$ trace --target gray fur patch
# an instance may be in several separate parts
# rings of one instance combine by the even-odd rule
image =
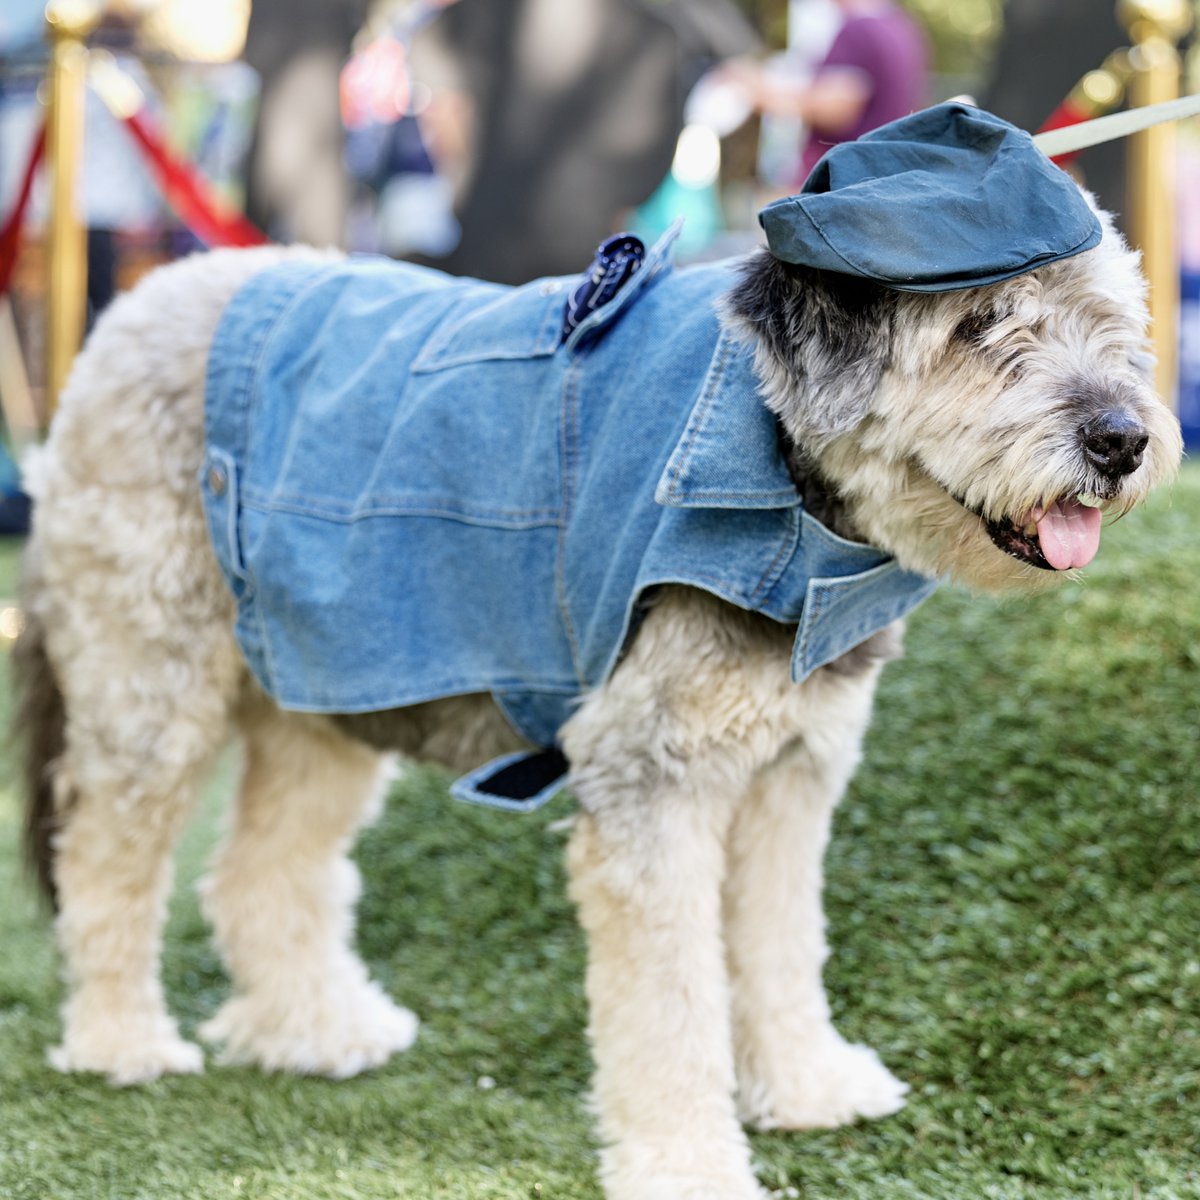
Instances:
[[[834,486],[825,478],[815,460],[801,447],[795,445],[783,430],[782,437],[784,454],[790,475],[802,499],[805,511],[837,535],[851,541],[865,541],[850,517],[847,504]]]
[[[767,399],[794,438],[846,433],[863,420],[889,361],[896,294],[872,282],[782,263],[764,251],[749,258],[728,300],[727,313],[759,344],[760,366],[766,366]],[[781,389],[772,387],[771,374],[788,381]]]

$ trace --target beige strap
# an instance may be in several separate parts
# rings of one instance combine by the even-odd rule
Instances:
[[[1037,135],[1033,139],[1035,145],[1049,157],[1056,157],[1137,133],[1161,123],[1200,115],[1200,95],[1194,95],[1097,118]]]

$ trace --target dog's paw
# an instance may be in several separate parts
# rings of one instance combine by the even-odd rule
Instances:
[[[740,1175],[719,1178],[674,1174],[667,1175],[624,1177],[619,1173],[605,1179],[605,1195],[608,1200],[767,1200],[768,1195],[753,1178]]]
[[[768,1083],[762,1080],[745,1082],[739,1101],[743,1120],[759,1129],[790,1129],[831,1128],[849,1124],[860,1118],[876,1118],[894,1113],[904,1106],[908,1086],[893,1076],[870,1047],[849,1043],[834,1034],[808,1053],[792,1057],[793,1071]]]
[[[602,1177],[606,1200],[766,1200],[767,1194],[759,1185],[750,1166],[749,1148],[740,1127],[730,1119],[727,1131],[650,1141],[622,1140],[601,1152]]]
[[[135,1021],[129,1020],[106,1026],[94,1023],[86,1028],[68,1028],[62,1045],[51,1049],[48,1054],[49,1063],[57,1070],[64,1072],[95,1072],[103,1074],[114,1086],[125,1086],[148,1082],[167,1074],[194,1074],[203,1071],[204,1060],[200,1047],[179,1037],[169,1019],[156,1021],[154,1029],[149,1033]]]
[[[393,1003],[375,984],[365,984],[351,991],[326,993],[306,997],[251,994],[232,998],[199,1030],[203,1040],[221,1045],[221,1063],[252,1063],[266,1070],[322,1075],[341,1080],[383,1064],[392,1055],[407,1049],[417,1036],[418,1020],[412,1012]]]

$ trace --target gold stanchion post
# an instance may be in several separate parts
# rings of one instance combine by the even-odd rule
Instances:
[[[88,55],[85,40],[98,21],[98,5],[84,0],[54,0],[46,9],[47,34],[51,48],[48,86],[47,155],[52,179],[47,247],[48,270],[47,361],[47,416],[51,415],[83,336],[86,311],[86,232],[77,207],[77,182],[82,161],[85,93]]]
[[[1163,399],[1175,407],[1177,399],[1179,270],[1175,184],[1175,128],[1169,121],[1130,138],[1127,173],[1127,197],[1130,239],[1140,248],[1149,284],[1153,348],[1157,361],[1155,385]],[[1129,102],[1136,107],[1174,99],[1179,96],[1181,61],[1175,45],[1191,27],[1191,14],[1186,0],[1118,0],[1117,14],[1131,36]]]

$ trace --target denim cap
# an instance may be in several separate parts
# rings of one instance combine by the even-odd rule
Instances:
[[[1095,247],[1101,241],[1102,226],[1075,184],[1035,146],[1030,135],[986,111],[952,101],[926,109],[832,148],[817,164],[799,194],[770,203],[759,215],[771,253],[782,261],[870,279],[895,290],[921,292],[959,290],[998,282]]]

